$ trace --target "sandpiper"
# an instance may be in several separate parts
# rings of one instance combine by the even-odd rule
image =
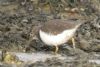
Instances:
[[[44,24],[39,31],[39,34],[42,41],[46,44],[51,46],[55,46],[56,50],[55,48],[55,53],[59,52],[58,51],[58,46],[63,44],[67,42],[68,42],[68,40],[72,39],[73,47],[74,48],[75,48],[75,44],[74,39],[73,37],[78,27],[84,22],[86,21],[78,20],[68,20],[54,19],[55,20],[51,20],[44,23]]]

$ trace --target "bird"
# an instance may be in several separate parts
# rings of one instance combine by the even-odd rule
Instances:
[[[39,35],[41,40],[47,45],[51,46],[55,46],[55,53],[57,53],[59,49],[58,46],[63,44],[66,43],[71,39],[73,44],[73,48],[75,48],[75,39],[73,37],[76,31],[80,25],[84,22],[86,22],[84,20],[80,20],[79,18],[79,20],[73,19],[51,19],[53,20],[49,20],[42,25],[39,31]]]

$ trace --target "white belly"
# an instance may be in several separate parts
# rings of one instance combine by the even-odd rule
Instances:
[[[60,45],[67,42],[74,34],[74,31],[75,33],[76,29],[69,29],[71,30],[66,30],[61,33],[57,35],[54,35],[48,34],[40,30],[39,32],[41,40],[46,44],[49,45]]]

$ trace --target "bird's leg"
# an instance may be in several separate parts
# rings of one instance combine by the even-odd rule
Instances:
[[[75,50],[75,39],[73,37],[72,40],[73,47]]]
[[[55,47],[55,53],[56,55],[59,49],[57,45]]]

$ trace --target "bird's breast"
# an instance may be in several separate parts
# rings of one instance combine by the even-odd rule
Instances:
[[[41,30],[39,31],[40,37],[43,42],[48,45],[60,45],[67,42],[74,34],[76,30],[77,29],[69,29],[71,30],[66,30],[61,33],[60,33],[56,35],[51,34],[44,32]]]

